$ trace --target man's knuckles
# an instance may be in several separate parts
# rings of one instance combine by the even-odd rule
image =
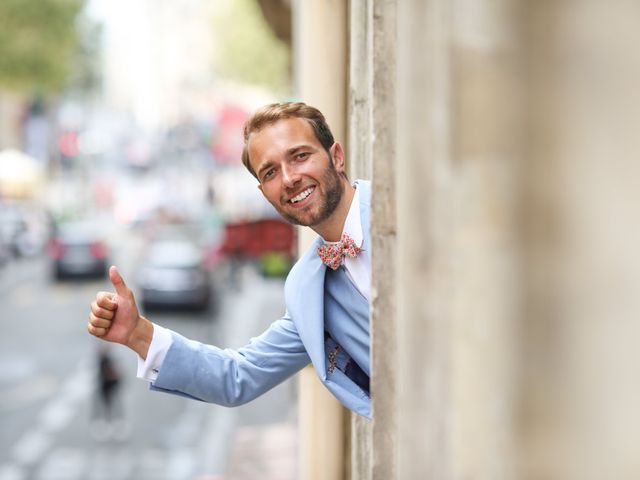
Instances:
[[[97,337],[101,337],[105,335],[108,329],[103,327],[95,326],[92,322],[88,322],[87,329],[90,334]]]
[[[91,313],[89,319],[89,323],[95,327],[105,328],[109,328],[112,324],[112,320],[97,316],[95,314]]]
[[[91,312],[95,317],[100,318],[104,318],[109,320],[113,319],[115,315],[115,311],[113,310],[101,307],[96,301],[91,304]]]
[[[117,304],[112,293],[106,292],[99,292],[96,297],[96,302],[97,306],[105,309],[113,311],[117,308]]]

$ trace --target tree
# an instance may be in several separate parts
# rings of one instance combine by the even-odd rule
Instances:
[[[43,92],[57,92],[63,89],[70,73],[78,41],[75,25],[76,18],[83,6],[83,0],[1,0],[0,5],[0,88],[25,93],[36,91]]]
[[[265,19],[258,3],[254,0],[235,0],[226,3],[226,8],[220,9],[214,21],[214,32],[217,42],[217,53],[215,61],[216,74],[234,80],[270,88],[278,92],[285,93],[290,90],[290,47],[276,36]]]

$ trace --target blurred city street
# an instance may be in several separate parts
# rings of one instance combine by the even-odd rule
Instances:
[[[116,344],[111,351],[122,377],[121,394],[116,407],[122,411],[122,420],[109,427],[95,422],[97,402],[97,342],[85,332],[90,303],[98,290],[110,290],[107,280],[52,280],[50,259],[41,255],[13,260],[0,270],[0,399],[0,480],[53,479],[104,479],[169,480],[207,478],[256,478],[295,479],[296,456],[295,389],[292,380],[284,383],[254,402],[234,410],[149,391],[145,382],[135,378],[137,361],[134,354]],[[281,315],[283,307],[283,280],[263,279],[250,264],[239,269],[236,285],[229,285],[225,271],[212,272],[214,290],[210,310],[203,312],[158,311],[147,313],[152,320],[194,339],[223,346],[238,347]],[[114,224],[109,228],[114,260],[135,291],[134,270],[140,239],[129,231]]]
[[[640,48],[640,1],[254,0],[0,0],[0,480],[462,480],[640,480],[640,408],[640,187]],[[150,327],[144,320],[126,342],[135,350],[99,341],[86,331],[91,303],[99,290],[110,290],[107,269],[116,264],[146,318],[195,340],[236,350],[284,314],[283,283],[296,259],[303,258],[287,287],[291,322],[281,322],[264,337],[250,368],[225,376],[226,357],[212,352],[208,370],[190,354],[165,356],[167,387],[199,394],[221,366],[222,402],[243,396],[299,362],[313,357],[314,365],[244,406],[231,409],[156,392],[137,376],[136,351],[162,357],[164,335],[146,349]],[[366,252],[328,276],[310,248],[318,235],[351,256],[358,248],[338,242],[340,226]],[[338,170],[351,179],[371,179],[370,201],[359,191],[348,209]],[[98,310],[92,319],[92,333],[100,334],[109,314]]]
[[[91,304],[99,290],[113,290],[106,276],[109,265],[116,265],[135,294],[140,310],[151,320],[189,338],[222,347],[239,348],[284,314],[283,282],[295,256],[295,228],[282,220],[256,187],[256,181],[242,165],[242,125],[256,107],[291,96],[291,37],[272,30],[256,0],[215,2],[184,0],[170,2],[111,0],[26,0],[15,3],[0,2],[0,58],[0,261],[0,480],[67,480],[294,479],[297,471],[297,389],[292,379],[245,406],[231,409],[150,391],[146,382],[136,378],[137,358],[129,349],[97,340],[86,331]],[[283,5],[284,24],[290,24],[290,6]]]

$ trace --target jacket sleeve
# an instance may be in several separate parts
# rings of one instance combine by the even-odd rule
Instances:
[[[253,339],[245,346],[238,350],[224,349],[190,340],[172,331],[173,341],[155,382],[151,384],[151,389],[180,395],[199,400],[227,406],[237,406],[245,403],[266,392],[304,367],[310,360],[293,322],[287,314],[282,318],[276,321],[261,335]]]

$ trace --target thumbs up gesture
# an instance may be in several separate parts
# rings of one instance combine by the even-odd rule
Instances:
[[[128,346],[145,358],[152,335],[153,329],[151,322],[140,315],[132,291],[128,288],[116,267],[112,266],[109,270],[109,277],[116,293],[106,292],[98,292],[95,301],[92,302],[87,329],[90,334],[107,341],[118,343]]]

